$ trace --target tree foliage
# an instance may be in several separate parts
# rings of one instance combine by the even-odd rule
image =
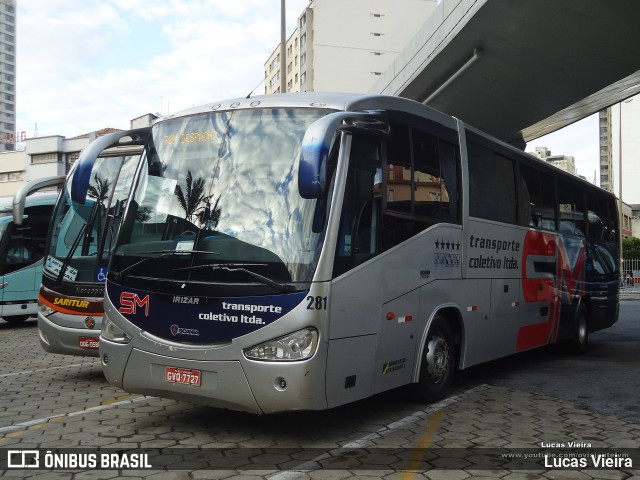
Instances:
[[[628,238],[624,238],[622,242],[623,253],[622,257],[626,260],[631,259],[640,259],[640,238],[630,237]]]

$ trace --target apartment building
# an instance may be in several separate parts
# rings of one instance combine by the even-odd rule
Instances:
[[[312,0],[298,18],[296,29],[286,40],[285,58],[281,60],[280,45],[276,47],[264,65],[265,75],[265,94],[281,92],[281,76],[285,75],[286,92],[315,91],[334,91],[360,93],[368,92],[379,76],[383,73],[425,22],[437,6],[437,0]]]
[[[15,150],[16,136],[15,122],[16,112],[16,0],[0,0],[0,152]]]

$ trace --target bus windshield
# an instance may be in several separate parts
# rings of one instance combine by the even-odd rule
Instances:
[[[121,283],[129,278],[155,280],[186,282],[190,289],[209,288],[215,283],[228,294],[230,290],[264,294],[302,289],[312,279],[323,235],[314,224],[314,216],[326,215],[318,200],[303,199],[298,192],[298,166],[303,136],[310,123],[331,112],[323,109],[299,108],[277,108],[213,112],[172,119],[154,125],[151,137],[145,150],[146,160],[137,182],[109,269]]]
[[[107,219],[122,211],[128,195],[134,173],[140,157],[137,155],[124,157],[104,157],[98,158],[92,171],[86,199],[83,205],[75,203],[70,197],[68,189],[64,189],[54,211],[52,232],[48,239],[48,256],[44,266],[46,272],[63,280],[74,282],[104,282],[106,278],[106,269],[113,232],[104,232],[105,229],[113,228],[114,222]]]

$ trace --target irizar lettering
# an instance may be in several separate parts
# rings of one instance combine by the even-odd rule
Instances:
[[[196,297],[175,296],[174,296],[172,300],[173,303],[190,304],[198,304],[200,299]]]

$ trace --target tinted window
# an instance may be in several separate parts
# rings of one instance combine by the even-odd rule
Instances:
[[[520,188],[519,219],[520,224],[533,227],[551,230],[555,230],[556,226],[555,213],[555,202],[554,181],[552,177],[534,168],[521,164],[520,168],[521,176]]]
[[[458,192],[458,160],[457,147],[434,133],[428,132],[430,126],[425,124],[417,128],[411,128],[405,125],[391,122],[391,138],[387,141],[386,162],[386,179],[384,197],[386,201],[382,242],[383,249],[388,249],[409,238],[436,223],[459,223]],[[449,132],[442,131],[443,136]],[[439,131],[434,127],[433,131]]]
[[[586,231],[585,224],[584,193],[582,189],[565,181],[558,180],[558,207],[560,219],[560,233],[569,234],[584,236]]]
[[[469,186],[469,212],[471,216],[508,223],[516,223],[516,202],[513,161],[485,147],[473,142],[468,142]]]
[[[375,255],[378,251],[378,232],[381,202],[382,169],[380,143],[356,136],[352,140],[349,169],[343,202],[340,226],[334,263],[334,277],[338,276]]]

